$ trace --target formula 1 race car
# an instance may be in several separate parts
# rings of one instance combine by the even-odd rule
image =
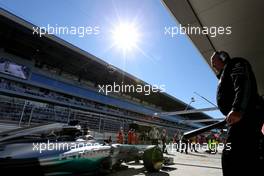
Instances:
[[[82,138],[83,136],[82,131],[79,126],[74,126],[58,123],[51,124],[27,127],[0,133],[0,170],[6,173],[10,173],[14,172],[22,174],[41,175],[74,175],[106,173],[110,172],[115,168],[120,166],[124,162],[143,160],[146,170],[152,172],[156,172],[161,169],[164,160],[162,151],[158,146],[150,145],[137,145],[115,144],[108,144],[104,141],[96,140],[91,137],[87,140]]]

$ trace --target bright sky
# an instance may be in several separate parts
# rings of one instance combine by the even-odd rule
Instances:
[[[199,52],[188,37],[184,35],[179,35],[172,37],[165,34],[165,27],[172,27],[178,25],[177,21],[173,18],[169,12],[163,5],[160,0],[55,0],[29,0],[25,1],[19,0],[0,0],[0,7],[1,7],[38,26],[45,26],[49,25],[58,26],[84,26],[99,27],[99,35],[88,35],[82,38],[77,35],[60,35],[61,38],[111,64],[135,76],[148,83],[153,84],[160,85],[164,84],[166,92],[175,97],[188,104],[193,96],[196,101],[190,105],[199,109],[213,106],[198,96],[193,93],[197,92],[216,104],[215,97],[217,85],[217,80],[214,74]],[[130,29],[130,34],[128,39],[124,41],[122,38],[127,35],[122,29]],[[218,118],[223,116],[218,112],[207,113]]]

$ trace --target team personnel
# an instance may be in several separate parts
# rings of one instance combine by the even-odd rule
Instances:
[[[117,143],[122,144],[124,143],[124,132],[122,127],[121,127],[117,134]]]
[[[219,83],[217,93],[217,101],[220,111],[226,116],[226,120],[229,126],[228,136],[226,142],[231,144],[231,149],[225,148],[222,155],[222,161],[223,175],[226,176],[237,175],[242,172],[246,175],[253,173],[261,173],[260,167],[263,163],[263,159],[261,155],[263,149],[260,148],[264,146],[260,142],[263,137],[261,130],[264,114],[257,88],[256,80],[251,67],[248,61],[242,58],[230,58],[228,52],[220,51],[214,53],[211,58],[212,67],[216,70]]]

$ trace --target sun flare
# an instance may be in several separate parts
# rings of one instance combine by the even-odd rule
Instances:
[[[115,27],[112,33],[114,45],[118,48],[124,51],[124,52],[128,52],[137,47],[139,40],[139,33],[135,25],[133,24],[126,23],[122,23],[116,26]]]

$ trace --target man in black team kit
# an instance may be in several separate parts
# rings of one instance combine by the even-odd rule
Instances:
[[[261,129],[263,122],[264,112],[261,99],[258,93],[256,81],[253,71],[248,61],[242,58],[230,58],[228,53],[223,51],[218,51],[213,54],[211,58],[211,65],[216,70],[219,83],[217,93],[217,101],[220,111],[226,116],[226,120],[229,127],[227,143],[230,143],[231,149],[229,147],[224,149],[222,156],[222,160],[223,176],[231,176],[239,175],[239,173],[244,173],[244,175],[248,175],[250,173],[261,173],[260,167],[263,163],[263,159],[261,155],[263,152],[263,143],[259,142],[263,139],[263,134],[261,133]]]

